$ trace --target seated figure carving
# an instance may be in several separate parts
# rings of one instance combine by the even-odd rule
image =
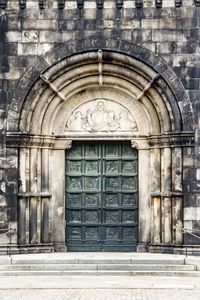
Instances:
[[[136,123],[131,114],[127,109],[120,104],[113,101],[108,101],[104,99],[99,99],[94,101],[90,101],[79,106],[78,110],[75,110],[70,117],[67,123],[66,130],[68,131],[72,131],[101,132],[126,131],[137,131],[137,127]],[[92,105],[94,102],[94,106]]]

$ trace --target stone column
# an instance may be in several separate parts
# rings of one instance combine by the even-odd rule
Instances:
[[[27,226],[26,221],[27,221],[26,216],[26,212],[28,204],[27,197],[26,198],[25,194],[27,191],[28,184],[26,176],[28,164],[27,163],[29,160],[29,149],[22,146],[20,149],[19,166],[20,182],[19,186],[18,207],[18,242],[20,245],[24,245],[29,242],[29,230],[27,230]]]
[[[183,216],[183,203],[182,205],[183,200],[182,193],[183,189],[182,184],[183,169],[182,162],[182,149],[181,147],[177,147],[172,149],[172,190],[173,192],[172,203],[173,231],[173,243],[177,245],[182,243],[182,230],[183,224],[182,220]]]
[[[161,166],[160,157],[160,149],[158,148],[152,148],[150,152],[151,154],[150,158],[151,162],[150,167],[151,177],[150,175],[151,185],[151,204],[152,210],[151,217],[152,215],[151,224],[151,243],[156,244],[160,244],[161,242],[161,198],[160,194],[161,184],[161,177],[160,170]]]
[[[38,209],[38,206],[40,206],[40,199],[39,194],[40,190],[41,170],[41,149],[39,149],[40,144],[40,140],[35,138],[32,142],[31,144],[30,151],[30,195],[29,210],[30,214],[29,218],[29,225],[30,243],[33,244],[38,244],[40,241],[40,209]]]
[[[50,230],[51,226],[50,221],[50,213],[51,209],[50,208],[52,204],[51,202],[50,193],[50,185],[49,181],[50,177],[50,173],[51,171],[49,167],[50,149],[52,146],[52,140],[53,139],[45,137],[43,143],[42,148],[42,152],[41,156],[42,160],[41,165],[41,213],[41,242],[44,243],[49,243],[50,241]]]
[[[58,251],[66,251],[65,238],[65,149],[70,149],[72,145],[72,141],[68,140],[61,143],[61,145],[57,146],[55,150],[52,150],[52,155],[50,164],[53,171],[52,172],[52,201],[53,216],[52,225],[52,238],[55,250]]]
[[[140,145],[140,142],[134,143],[136,142],[132,141],[132,147],[138,149],[138,163],[139,171],[138,169],[139,177],[139,181],[138,185],[139,191],[139,201],[138,205],[139,209],[139,226],[138,247],[138,251],[143,252],[141,251],[146,251],[148,245],[150,241],[151,216],[151,209],[150,188],[150,184],[149,180],[150,176],[150,152],[147,145]]]
[[[164,145],[164,148],[161,149],[161,181],[162,203],[162,243],[165,244],[170,244],[172,241],[172,209],[171,196],[172,180],[171,175],[172,165],[171,148],[167,147],[169,145]]]

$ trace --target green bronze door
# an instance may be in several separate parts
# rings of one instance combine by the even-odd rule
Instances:
[[[137,164],[137,150],[132,149],[129,142],[74,142],[72,148],[66,151],[66,244],[69,251],[136,251],[137,241],[138,219],[138,187]]]

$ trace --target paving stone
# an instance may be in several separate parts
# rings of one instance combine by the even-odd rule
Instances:
[[[62,290],[59,289],[55,290],[26,290],[26,292],[23,290],[14,290],[16,291],[8,290],[0,291],[0,298],[3,300],[27,300],[25,299],[33,300],[37,299],[54,300],[161,300],[199,300],[200,296],[200,291],[198,290],[157,290],[149,289],[151,290],[134,289],[136,290],[128,289],[124,290],[116,289],[106,289],[108,290],[100,289],[88,289],[84,290],[76,289]]]

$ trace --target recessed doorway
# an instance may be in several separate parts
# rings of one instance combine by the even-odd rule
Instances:
[[[132,148],[130,142],[109,142],[74,142],[72,148],[66,151],[66,243],[68,251],[136,251],[137,245],[138,217],[138,154],[137,150]]]

